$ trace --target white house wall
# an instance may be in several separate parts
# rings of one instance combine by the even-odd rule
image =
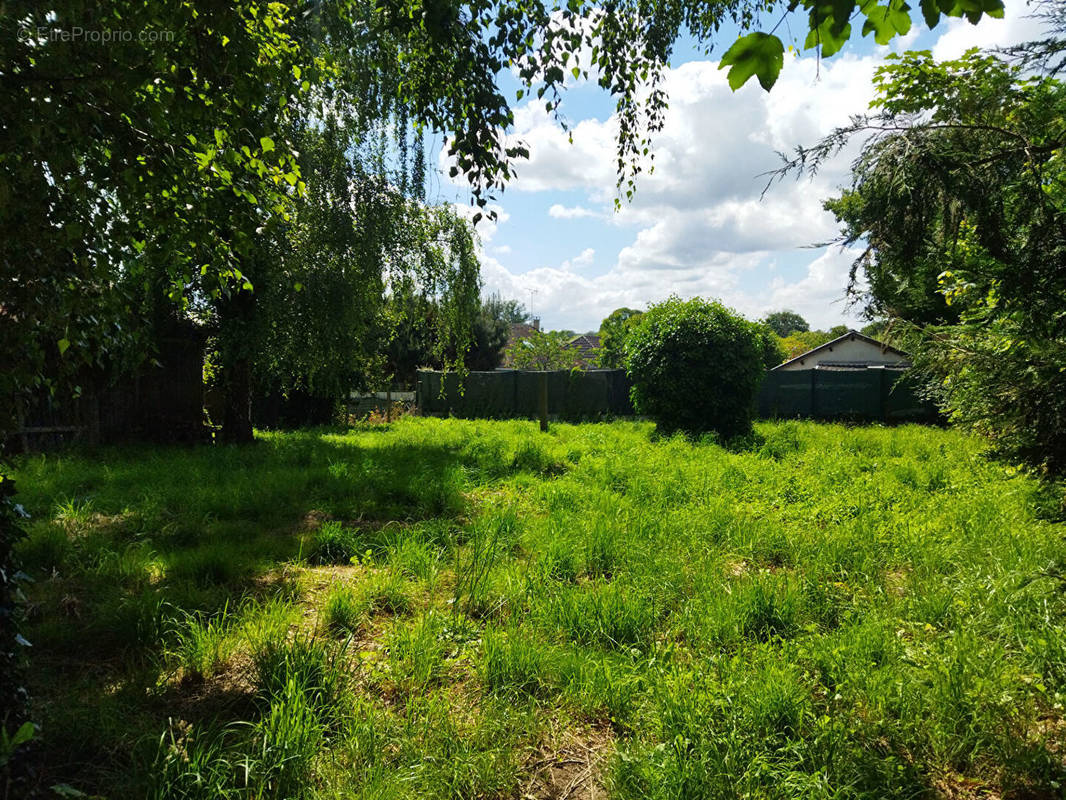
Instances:
[[[904,359],[892,351],[882,351],[880,347],[860,339],[856,338],[842,341],[780,367],[779,370],[804,370],[813,368],[821,362],[862,362],[875,365],[883,364],[890,365],[904,363]]]

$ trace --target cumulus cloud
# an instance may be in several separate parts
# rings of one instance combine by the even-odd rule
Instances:
[[[586,218],[590,217],[597,218],[601,218],[605,215],[601,213],[581,206],[566,207],[561,204],[555,203],[549,209],[548,213],[551,218],[565,219]]]
[[[846,293],[851,265],[861,253],[861,249],[833,247],[828,249],[809,264],[805,276],[797,282],[789,282],[777,276],[770,283],[768,297],[748,299],[748,310],[754,316],[761,317],[772,311],[787,308],[797,311],[815,327],[827,328],[840,323],[858,321],[857,309],[850,308],[846,297]]]
[[[938,32],[942,25],[946,28],[931,50],[938,60],[956,58],[972,47],[987,49],[1007,46],[1041,38],[1045,35],[1040,21],[1032,16],[1033,8],[1026,2],[1019,0],[1006,0],[1003,19],[983,18],[975,27],[963,18],[951,19],[937,27]]]
[[[614,309],[624,306],[642,309],[671,295],[718,297],[751,318],[760,318],[773,309],[791,308],[802,314],[813,326],[827,328],[842,322],[857,323],[857,315],[847,308],[845,293],[850,265],[858,253],[834,248],[812,258],[801,280],[792,283],[778,277],[769,282],[765,292],[755,293],[738,288],[736,276],[765,264],[762,253],[740,256],[720,252],[702,270],[670,269],[655,273],[618,267],[598,276],[588,277],[568,269],[565,261],[562,267],[542,267],[519,274],[512,273],[491,255],[484,256],[482,268],[485,289],[507,297],[526,298],[535,290],[535,310],[551,327],[592,331]]]
[[[847,175],[847,155],[815,181],[785,181],[761,199],[767,172],[780,164],[777,151],[813,141],[847,119],[849,111],[865,107],[871,97],[870,80],[877,59],[846,57],[821,64],[820,75],[811,59],[790,63],[780,83],[769,96],[754,86],[733,94],[715,62],[691,62],[669,72],[666,81],[672,102],[663,131],[655,138],[656,172],[641,179],[634,201],[614,214],[614,121],[585,120],[575,127],[571,146],[564,131],[542,112],[529,106],[519,110],[515,135],[529,144],[532,157],[509,190],[522,192],[585,191],[593,206],[552,204],[547,213],[552,219],[603,218],[611,225],[634,229],[634,240],[619,251],[614,264],[604,275],[586,278],[574,272],[593,261],[593,248],[558,265],[511,276],[499,262],[486,271],[486,285],[521,296],[535,288],[550,325],[588,329],[619,305],[640,306],[674,294],[719,296],[748,313],[760,313],[768,296],[812,308],[812,317],[839,322],[844,309],[826,299],[825,283],[839,276],[820,266],[796,285],[795,292],[819,290],[806,305],[796,302],[778,286],[757,299],[748,295],[742,284],[760,280],[756,270],[782,251],[791,251],[836,235],[836,224],[820,204]],[[826,313],[816,310],[824,302]]]
[[[595,250],[592,248],[586,248],[577,256],[563,262],[561,269],[565,271],[582,268],[592,264],[595,256]]]

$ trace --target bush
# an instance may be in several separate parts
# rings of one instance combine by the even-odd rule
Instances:
[[[761,327],[719,303],[698,298],[686,301],[674,297],[650,308],[634,328],[626,343],[626,368],[633,385],[631,395],[636,411],[654,419],[665,433],[680,431],[692,434],[714,431],[724,438],[750,433],[758,388],[763,376],[767,342]]]

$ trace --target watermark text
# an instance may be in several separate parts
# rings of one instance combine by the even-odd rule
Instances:
[[[67,28],[60,28],[49,26],[25,26],[19,29],[18,36],[20,41],[28,43],[81,43],[106,45],[110,44],[138,42],[143,43],[169,43],[175,41],[175,32],[168,30],[134,30],[110,28],[85,28],[78,26]]]

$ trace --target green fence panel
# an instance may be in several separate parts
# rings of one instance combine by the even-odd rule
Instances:
[[[516,417],[523,418],[536,418],[539,413],[538,409],[539,405],[538,395],[540,375],[534,372],[518,371],[516,375],[515,384],[515,397],[512,414]]]
[[[883,414],[881,399],[881,370],[815,371],[814,398],[814,416],[825,419],[843,418],[872,420],[882,418]]]
[[[461,384],[455,373],[421,370],[417,376],[417,402],[424,413],[476,418],[537,418],[539,414],[539,384],[542,374],[548,383],[549,416],[575,421],[599,419],[607,415],[624,416],[633,414],[628,378],[622,370],[555,371],[544,373],[510,370],[469,373]],[[837,370],[804,370],[767,372],[758,395],[758,414],[764,418],[804,418],[931,422],[939,418],[935,406],[920,397],[911,379],[892,369]]]
[[[630,393],[631,386],[627,374],[622,370],[610,370],[602,372],[608,385],[608,397],[607,401],[609,413],[619,416],[631,415],[635,413]]]
[[[905,375],[898,377],[890,374],[885,376],[896,380],[886,380],[884,398],[885,418],[890,421],[898,421],[931,422],[936,420],[940,414],[934,403],[919,396],[918,388],[910,377]]]
[[[426,413],[445,413],[447,409],[447,404],[445,399],[441,397],[441,391],[442,373],[428,370],[422,370],[417,372],[416,393],[416,404]]]
[[[584,420],[596,419],[610,413],[608,385],[606,376],[601,371],[588,371],[574,375],[577,379],[571,378],[565,411],[563,413],[564,418],[577,421]]]
[[[814,397],[811,370],[799,371],[772,371],[767,373],[760,388],[757,405],[760,416],[766,418],[782,418],[811,417],[813,412],[812,402]]]
[[[472,418],[535,418],[539,416],[539,386],[542,379],[548,382],[549,415],[561,419],[574,420],[599,419],[606,415],[626,415],[634,413],[629,397],[629,382],[623,370],[555,371],[544,373],[510,370],[469,373],[462,382],[462,394],[458,376],[453,373],[443,374],[437,371],[423,370],[417,376],[417,401],[424,412],[431,414],[449,414]]]
[[[547,375],[548,385],[548,405],[549,415],[555,417],[564,417],[568,405],[571,383],[569,371],[549,371]]]
[[[912,379],[899,371],[879,368],[849,370],[796,370],[768,372],[758,394],[758,412],[762,418],[806,418],[898,422],[906,421],[931,422],[938,420],[938,413],[934,405],[919,396]]]
[[[479,372],[471,372],[464,382],[464,394],[458,405],[463,416],[471,418],[489,418],[500,419],[512,416],[515,390],[515,372],[508,371],[499,373]]]

